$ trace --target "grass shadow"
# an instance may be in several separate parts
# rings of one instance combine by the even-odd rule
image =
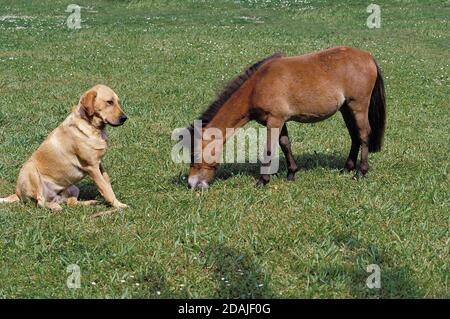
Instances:
[[[337,234],[335,238],[335,243],[347,250],[354,252],[348,261],[345,265],[323,265],[311,270],[310,275],[322,283],[326,283],[331,286],[336,282],[340,282],[345,281],[350,292],[353,297],[364,298],[420,298],[425,295],[420,286],[412,280],[411,270],[406,266],[395,264],[393,260],[380,251],[377,247],[373,245],[363,246],[359,240],[349,234]],[[380,267],[381,275],[381,288],[368,288],[365,282],[372,273],[366,271],[366,267],[374,263]]]
[[[207,266],[214,270],[215,278],[218,284],[218,288],[216,292],[216,297],[221,298],[270,298],[272,295],[268,286],[269,281],[261,266],[254,257],[248,254],[234,249],[221,244],[216,243],[209,246],[205,251],[207,258]]]
[[[163,268],[159,266],[150,266],[150,265],[141,270],[141,272],[136,276],[139,282],[143,283],[143,288],[146,289],[142,291],[142,297],[151,298],[168,298],[173,297],[173,293],[170,291],[166,285],[166,279],[165,272]]]

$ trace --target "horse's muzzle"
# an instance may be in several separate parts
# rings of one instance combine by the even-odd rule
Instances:
[[[188,178],[188,184],[189,188],[194,189],[199,189],[204,190],[208,188],[209,186],[206,180],[202,180],[198,177],[200,176],[193,176]]]

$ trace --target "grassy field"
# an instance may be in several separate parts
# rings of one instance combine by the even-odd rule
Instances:
[[[376,1],[381,6],[382,28],[370,30],[366,25],[368,1],[262,1],[76,1],[81,7],[81,30],[69,30],[65,24],[67,1],[31,1],[0,0],[0,195],[13,194],[18,170],[49,132],[63,120],[84,91],[96,83],[108,84],[119,94],[130,119],[123,127],[110,129],[110,150],[105,159],[117,197],[132,207],[102,219],[91,219],[89,215],[106,209],[106,205],[84,208],[65,208],[60,215],[20,203],[0,208],[0,297],[143,298],[201,297],[342,298],[450,297],[449,279],[450,169],[449,162],[450,104],[450,3],[446,1]],[[354,181],[349,174],[339,174],[349,150],[350,140],[340,114],[315,125],[288,123],[294,151],[301,168],[294,183],[285,181],[285,165],[266,188],[255,189],[258,164],[224,164],[218,172],[219,177],[207,192],[194,192],[185,187],[188,165],[174,164],[170,158],[172,129],[189,125],[214,97],[226,81],[252,63],[276,51],[296,55],[337,45],[349,45],[371,51],[384,70],[388,108],[388,124],[383,152],[369,155],[371,170],[365,180]],[[366,288],[366,266],[377,263],[381,268],[381,289]],[[81,270],[81,289],[66,288],[66,266],[77,263]],[[101,198],[88,178],[81,183],[82,196]]]

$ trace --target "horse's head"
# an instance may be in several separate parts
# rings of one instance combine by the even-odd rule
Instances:
[[[188,186],[193,189],[207,189],[214,178],[218,164],[215,157],[216,153],[215,151],[210,152],[205,152],[205,148],[212,141],[202,138],[209,135],[205,134],[205,129],[200,125],[198,126],[191,126],[189,129],[191,138],[190,143],[191,162],[188,177]]]

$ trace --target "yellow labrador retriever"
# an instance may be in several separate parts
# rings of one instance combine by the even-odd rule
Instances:
[[[10,203],[22,200],[31,199],[40,207],[44,207],[54,210],[61,210],[61,202],[70,205],[93,205],[97,201],[78,201],[79,189],[74,185],[88,174],[95,183],[101,194],[110,205],[116,208],[126,208],[126,205],[117,200],[111,186],[109,177],[102,165],[101,161],[107,149],[106,125],[121,126],[127,119],[121,108],[118,97],[114,91],[105,85],[96,85],[84,94],[80,99],[79,103],[68,117],[45,140],[24,165],[20,171],[16,187],[16,193],[6,198],[0,198],[0,203]]]

